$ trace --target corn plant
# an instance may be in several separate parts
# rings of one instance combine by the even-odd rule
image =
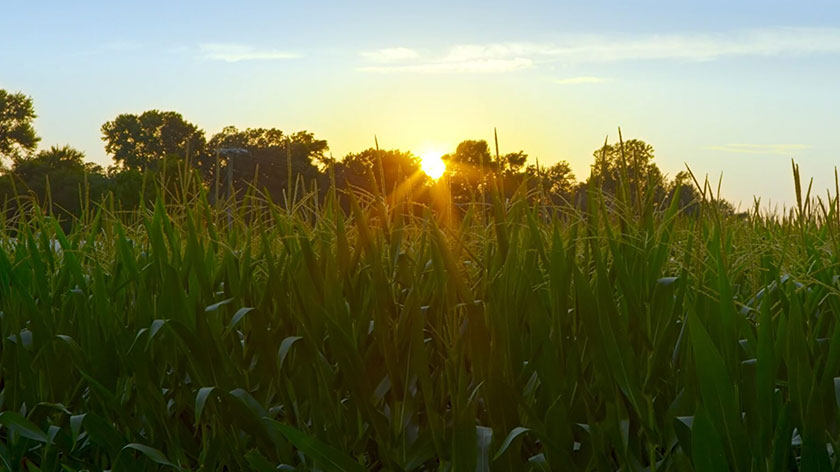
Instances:
[[[112,201],[90,202],[76,221],[61,221],[35,203],[17,202],[18,213],[3,220],[0,229],[0,463],[4,470],[305,470],[322,471],[717,470],[762,471],[840,469],[837,455],[840,399],[840,204],[836,195],[818,199],[803,194],[795,168],[798,208],[785,214],[723,215],[705,183],[700,215],[682,215],[676,203],[663,206],[651,192],[622,190],[612,199],[591,188],[585,206],[552,206],[522,190],[509,201],[490,188],[487,209],[482,201],[442,218],[433,209],[417,212],[410,202],[329,190],[323,200],[316,189],[280,206],[254,191],[227,202],[209,202],[200,187],[166,196],[133,212],[115,209]]]

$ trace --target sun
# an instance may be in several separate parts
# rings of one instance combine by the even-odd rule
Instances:
[[[444,173],[446,169],[446,165],[442,159],[440,153],[434,152],[427,152],[421,155],[421,160],[420,164],[422,171],[435,180],[439,179]]]

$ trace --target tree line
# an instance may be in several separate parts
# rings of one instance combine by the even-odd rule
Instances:
[[[436,183],[421,171],[420,158],[408,151],[371,148],[336,159],[329,153],[328,142],[307,131],[288,133],[275,128],[238,128],[232,125],[211,136],[176,112],[155,110],[121,114],[100,127],[105,150],[114,163],[106,168],[86,161],[84,153],[67,145],[38,150],[40,140],[34,128],[35,110],[32,98],[0,89],[0,200],[8,211],[24,195],[50,204],[55,211],[77,216],[87,200],[98,200],[110,194],[121,209],[137,208],[142,198],[153,198],[160,182],[168,183],[188,169],[198,175],[211,198],[226,198],[243,193],[248,188],[256,188],[277,201],[287,197],[299,185],[306,190],[336,188],[382,194],[403,192],[422,202]],[[625,191],[631,199],[643,193],[664,202],[679,198],[681,206],[689,211],[699,198],[688,172],[681,172],[669,180],[654,163],[654,147],[636,138],[613,144],[606,143],[594,151],[590,177],[578,182],[566,160],[545,166],[529,162],[529,156],[522,151],[500,155],[484,140],[465,140],[442,158],[446,164],[445,181],[455,204],[476,200],[492,185],[508,196],[523,189],[555,203],[585,204],[587,188],[595,185],[607,194]]]

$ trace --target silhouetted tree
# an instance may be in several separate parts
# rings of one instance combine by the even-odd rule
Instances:
[[[606,144],[594,152],[594,161],[588,181],[578,185],[567,161],[560,161],[548,167],[527,166],[528,156],[523,150],[494,158],[485,140],[466,140],[459,143],[454,152],[443,156],[447,186],[426,185],[432,181],[421,170],[420,159],[410,152],[368,149],[347,155],[338,162],[327,156],[328,144],[305,130],[290,135],[274,128],[249,128],[242,131],[230,125],[207,141],[203,131],[176,112],[151,110],[138,114],[122,114],[102,126],[102,138],[115,163],[105,174],[100,166],[84,162],[84,154],[68,146],[52,148],[33,154],[39,140],[32,125],[35,114],[31,99],[20,93],[12,94],[0,89],[0,170],[5,158],[12,166],[0,176],[0,200],[26,191],[43,201],[48,196],[54,207],[76,215],[81,209],[81,191],[96,200],[110,190],[122,208],[137,208],[141,198],[154,198],[161,189],[168,194],[193,188],[182,179],[193,165],[202,172],[202,184],[213,192],[216,180],[222,193],[227,195],[229,170],[236,191],[255,184],[276,199],[300,180],[307,185],[319,180],[323,191],[333,176],[337,185],[402,197],[410,195],[416,203],[433,204],[449,189],[455,202],[467,202],[492,186],[508,197],[521,187],[533,195],[538,188],[555,203],[586,204],[586,189],[593,185],[604,194],[615,195],[624,187],[634,202],[641,196],[666,204],[678,198],[680,207],[691,214],[697,210],[700,197],[687,172],[679,172],[669,183],[654,162],[654,148],[642,140],[632,139],[622,143]],[[732,205],[723,199],[713,202],[725,213],[734,213]]]
[[[0,88],[0,168],[2,168],[4,159],[15,161],[24,157],[35,149],[40,138],[36,135],[32,122],[36,117],[32,99],[20,93],[10,93]]]
[[[446,172],[453,196],[458,201],[466,201],[479,189],[487,186],[493,173],[498,167],[498,163],[492,159],[488,143],[484,140],[465,140],[458,144],[454,153],[442,156],[447,168]]]
[[[640,139],[631,139],[622,143],[606,144],[593,152],[594,162],[587,184],[594,181],[603,192],[612,195],[617,193],[619,180],[625,177],[625,184],[628,186],[632,199],[640,189],[644,193],[651,190],[661,201],[665,191],[665,179],[658,167],[653,161],[654,157],[654,148]]]
[[[288,135],[277,129],[251,128],[241,131],[233,126],[228,126],[211,138],[207,145],[208,151],[200,164],[206,176],[211,182],[215,182],[215,154],[219,154],[219,170],[222,183],[226,183],[228,167],[232,163],[234,186],[241,189],[245,184],[256,182],[258,187],[266,189],[276,198],[280,196],[283,189],[293,186],[295,181],[302,177],[304,184],[324,177],[315,164],[327,161],[325,154],[328,149],[327,141],[316,139],[313,133],[302,131]],[[288,182],[290,172],[289,163],[291,163],[291,186]],[[247,152],[229,152],[234,149],[241,149]]]
[[[506,197],[511,197],[521,186],[525,181],[529,179],[529,175],[522,170],[528,158],[528,154],[520,150],[520,151],[507,154],[500,156],[498,166],[501,171],[499,175],[504,193]]]
[[[420,169],[420,161],[418,157],[409,152],[404,152],[397,150],[378,150],[370,148],[360,152],[348,154],[339,162],[335,166],[335,175],[337,184],[345,184],[363,189],[370,192],[378,191],[389,194],[396,189],[414,188],[426,182],[427,178]],[[381,159],[383,172],[385,180],[383,184],[378,167],[379,158]]]
[[[112,121],[106,122],[101,129],[106,152],[111,155],[117,164],[127,169],[140,170],[154,169],[160,161],[168,156],[189,157],[198,161],[205,152],[206,142],[204,132],[193,124],[187,121],[178,113],[170,111],[149,110],[139,115],[131,114],[121,114]]]
[[[521,172],[522,169],[527,160],[528,156],[523,150],[517,151],[519,152],[509,153],[501,156],[502,166],[506,174],[515,174]]]
[[[47,150],[43,150],[30,157],[17,159],[9,173],[18,181],[18,191],[28,191],[40,201],[45,201],[48,195],[55,211],[64,212],[69,215],[78,215],[82,207],[82,202],[89,197],[95,202],[107,191],[108,185],[102,167],[84,160],[84,153],[69,146],[58,147],[54,146]]]
[[[540,167],[539,169],[534,165],[527,166],[526,172],[530,180],[540,187],[554,202],[558,203],[564,200],[568,201],[572,197],[576,183],[574,175],[568,162],[564,161],[560,161],[548,167]]]
[[[109,188],[112,193],[117,204],[120,208],[126,210],[138,208],[142,199],[151,200],[154,196],[154,186],[150,189],[144,189],[144,178],[149,182],[154,182],[156,176],[150,171],[144,172],[134,169],[123,169],[113,166],[108,168],[107,177],[110,183]]]
[[[675,198],[679,199],[678,207],[687,213],[693,214],[697,211],[701,197],[688,171],[682,171],[677,173],[672,181],[668,184],[668,205]],[[679,192],[677,189],[679,186]]]

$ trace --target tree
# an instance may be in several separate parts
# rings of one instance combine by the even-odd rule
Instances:
[[[378,150],[370,148],[361,152],[348,154],[335,166],[336,182],[364,189],[370,192],[374,191],[373,183],[375,182],[377,190],[388,194],[401,187],[407,182],[412,188],[425,182],[427,178],[420,170],[420,159],[412,153],[395,150]],[[381,158],[384,180],[383,184],[378,168],[378,163]]]
[[[0,167],[3,159],[15,161],[34,151],[40,139],[36,134],[32,122],[36,117],[32,99],[20,93],[10,93],[0,88]]]
[[[484,140],[465,140],[458,144],[454,153],[442,156],[447,168],[446,174],[449,178],[453,196],[458,200],[462,201],[467,200],[474,191],[486,186],[493,171],[498,168],[498,164],[492,159],[488,143]]]
[[[106,152],[120,165],[127,169],[138,170],[154,169],[161,160],[169,156],[189,157],[197,159],[205,152],[206,142],[204,132],[192,123],[188,122],[178,113],[170,111],[149,110],[139,115],[131,114],[121,114],[112,121],[106,122],[101,129]]]
[[[640,139],[631,139],[622,143],[606,144],[593,152],[594,162],[588,182],[595,182],[603,192],[613,195],[617,193],[619,183],[626,173],[626,185],[630,188],[631,195],[635,195],[639,188],[643,192],[650,190],[658,194],[664,194],[665,180],[660,170],[653,161],[654,157],[654,148]]]
[[[695,214],[698,209],[701,197],[688,171],[682,171],[677,173],[668,187],[668,205],[676,197],[679,201],[679,208],[690,214]]]
[[[27,190],[40,201],[44,202],[48,195],[55,211],[63,211],[70,215],[78,215],[81,211],[83,201],[89,197],[93,200],[98,200],[107,190],[107,181],[100,166],[84,161],[84,153],[69,146],[58,147],[54,146],[47,150],[43,150],[32,156],[20,159],[15,162],[10,172],[23,189]]]
[[[469,174],[480,173],[485,170],[495,168],[495,164],[492,159],[488,143],[484,140],[465,140],[458,144],[454,153],[444,155],[441,159],[448,161],[447,166],[448,171],[453,174],[459,173]]]
[[[33,164],[44,166],[55,169],[66,168],[82,169],[89,165],[96,166],[92,163],[84,163],[85,156],[83,152],[66,145],[62,147],[53,146],[47,150],[41,150],[31,158],[22,160],[17,165],[18,170]]]
[[[156,189],[153,177],[151,178],[140,170],[119,168],[115,166],[109,166],[107,173],[107,177],[110,185],[109,186],[115,200],[121,209],[126,210],[138,208],[142,200],[153,200],[156,193]],[[146,182],[150,182],[148,188],[144,188],[144,179],[148,179]]]
[[[517,152],[505,154],[501,159],[503,168],[507,174],[512,174],[519,173],[527,160],[528,156],[524,151],[521,150]]]
[[[235,188],[241,188],[248,183],[254,183],[255,177],[257,186],[268,190],[275,198],[281,196],[283,189],[292,187],[299,177],[306,183],[323,176],[315,163],[326,162],[325,154],[328,149],[327,141],[316,139],[313,133],[302,131],[288,135],[277,129],[258,128],[241,131],[233,126],[228,126],[211,138],[207,145],[208,151],[201,161],[200,165],[209,181],[215,181],[215,154],[219,152],[220,178],[224,182],[231,164],[234,184]],[[292,180],[291,186],[288,181],[290,172]]]
[[[573,193],[576,184],[574,175],[568,162],[564,161],[560,161],[548,167],[542,167],[538,168],[534,165],[529,165],[525,171],[531,181],[536,182],[541,186],[542,190],[548,194],[553,200],[562,201],[561,199],[570,199]]]

